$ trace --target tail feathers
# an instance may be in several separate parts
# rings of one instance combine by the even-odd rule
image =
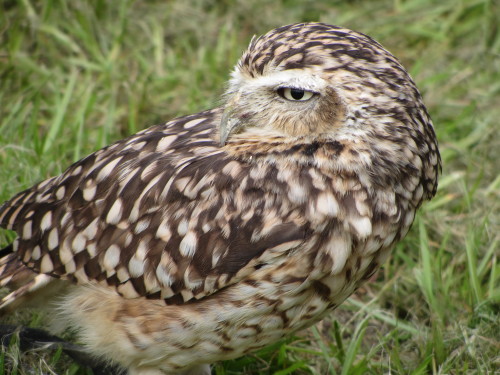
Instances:
[[[13,292],[0,299],[0,314],[7,313],[19,307],[33,307],[47,304],[48,298],[56,295],[66,283],[60,281],[44,274],[38,274],[27,267],[18,259],[17,254],[12,252],[12,245],[0,251],[4,255],[0,260],[0,287],[6,287]]]
[[[44,274],[36,275],[24,285],[14,290],[9,294],[0,300],[0,313],[7,313],[21,307],[36,307],[47,303],[47,292],[55,284],[60,284],[60,281]],[[55,296],[57,293],[49,293],[49,295]]]
[[[10,248],[9,247],[0,251],[0,253],[6,254],[0,258],[0,287],[7,287],[11,289],[16,289],[26,284],[26,282],[34,278],[37,275],[27,267],[18,259],[17,254],[12,252],[8,253],[3,253]]]

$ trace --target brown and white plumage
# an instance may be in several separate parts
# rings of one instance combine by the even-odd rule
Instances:
[[[386,259],[395,243],[403,238],[412,224],[417,207],[435,194],[440,162],[434,130],[417,88],[399,62],[373,39],[348,29],[316,23],[283,26],[253,40],[232,74],[223,106],[152,127],[98,151],[68,168],[64,173],[24,191],[0,207],[0,225],[19,233],[13,244],[14,252],[0,268],[5,285],[10,281],[15,269],[24,272],[26,288],[68,285],[58,308],[62,319],[80,330],[82,339],[93,352],[122,364],[133,374],[156,374],[207,370],[206,363],[233,358],[278,340],[288,333],[312,325],[348,297]],[[15,291],[3,301],[5,309],[26,293]]]

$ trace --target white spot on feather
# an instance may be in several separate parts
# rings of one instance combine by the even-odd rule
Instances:
[[[24,207],[23,205],[19,205],[11,214],[9,210],[6,210],[2,213],[0,213],[0,221],[4,221],[5,217],[6,217],[7,213],[10,213],[8,220],[8,225],[5,227],[8,229],[12,229],[15,222],[16,222],[17,216],[22,208]],[[13,204],[12,201],[11,204]]]
[[[96,185],[92,184],[87,184],[88,186],[83,189],[83,197],[86,201],[90,201],[94,198],[96,191]]]
[[[187,185],[191,180],[191,178],[189,177],[182,177],[184,178],[179,178],[175,180],[175,185],[179,191],[183,192]]]
[[[156,275],[158,280],[161,285],[166,286],[171,286],[173,282],[173,279],[171,275],[166,271],[164,267],[160,264],[156,269]]]
[[[103,167],[101,169],[98,173],[96,179],[97,183],[102,181],[110,175],[115,169],[117,165],[123,157],[121,156],[114,159]]]
[[[209,275],[205,278],[204,287],[204,292],[207,293],[212,293],[215,289],[215,284],[217,280],[217,276],[213,275]]]
[[[30,220],[31,221],[27,221],[23,227],[22,238],[26,240],[31,238],[32,234],[32,221]]]
[[[40,271],[43,273],[49,273],[53,271],[53,263],[51,259],[49,254],[45,254],[42,258],[42,260],[40,266]]]
[[[144,285],[146,289],[149,293],[155,293],[161,291],[161,289],[156,278],[153,275],[149,274],[145,274],[143,278]]]
[[[177,136],[175,135],[169,135],[171,136],[166,136],[161,139],[158,143],[156,149],[156,151],[161,153],[166,151],[171,144],[177,139]]]
[[[48,246],[49,250],[52,250],[56,248],[59,244],[59,236],[57,228],[53,228],[50,232],[48,238]]]
[[[125,281],[129,280],[130,276],[127,269],[123,267],[119,267],[116,273],[116,275],[120,281],[122,283],[127,282]]]
[[[140,211],[141,198],[138,198],[135,202],[129,216],[128,217],[129,222],[132,223],[136,222],[137,221],[139,217]]]
[[[138,222],[137,223],[134,229],[134,233],[137,234],[141,233],[142,232],[148,228],[150,224],[150,219],[146,218],[147,219],[143,219]]]
[[[288,192],[288,196],[289,198],[292,202],[300,204],[305,202],[307,197],[307,194],[305,190],[300,184],[296,183],[291,183],[289,186],[290,188]]]
[[[86,238],[90,240],[94,238],[96,236],[98,227],[98,218],[95,218],[85,229],[82,233],[84,234]]]
[[[158,228],[156,233],[156,237],[159,238],[164,241],[167,242],[170,240],[172,234],[169,227],[168,222],[166,219],[162,221]]]
[[[79,232],[74,238],[72,242],[72,248],[74,253],[76,254],[84,250],[86,246],[86,239],[83,233]]]
[[[104,267],[108,270],[112,270],[113,269],[119,264],[120,258],[120,249],[117,245],[113,244],[107,250],[104,257],[103,262]]]
[[[178,226],[177,230],[179,235],[184,236],[187,232],[188,228],[188,224],[187,220],[181,220],[178,225]]]
[[[71,218],[71,214],[69,211],[65,213],[60,221],[59,226],[60,227],[64,227],[68,223]]]
[[[316,204],[316,210],[326,216],[332,217],[336,217],[338,215],[339,207],[338,203],[333,195],[334,194],[322,193],[318,197]]]
[[[141,260],[134,256],[130,259],[128,268],[129,270],[131,278],[132,277],[139,277],[143,275],[144,271],[144,261]]]
[[[165,286],[161,288],[161,298],[164,299],[172,297],[174,294],[171,288]]]
[[[189,231],[184,237],[179,246],[179,250],[180,252],[183,256],[191,258],[194,254],[196,250],[197,246],[197,238],[195,233],[191,231]]]
[[[147,166],[141,173],[140,177],[142,180],[146,180],[151,173],[157,168],[157,164],[159,164],[155,161]]]
[[[71,175],[75,176],[80,174],[82,170],[82,166],[80,165],[78,166],[72,171]]]
[[[236,161],[230,161],[230,162],[226,164],[222,170],[223,173],[232,177],[232,178],[236,178],[239,174],[241,171],[241,164]]]
[[[67,241],[63,241],[59,249],[59,257],[62,263],[65,264],[73,260],[73,254],[67,243]]]
[[[369,216],[371,215],[371,211],[369,206],[367,205],[366,200],[366,194],[362,193],[364,194],[356,194],[355,198],[355,202],[356,208],[358,212],[361,216]]]
[[[69,260],[65,265],[65,269],[67,273],[72,273],[76,271],[76,265],[74,261],[75,260]]]
[[[117,198],[110,209],[107,216],[106,217],[106,222],[110,224],[115,225],[120,221],[122,214],[123,206],[120,198]]]
[[[405,216],[404,221],[404,225],[405,227],[409,227],[413,222],[415,216],[415,212],[413,211],[408,211]]]
[[[351,225],[357,233],[358,236],[362,239],[366,238],[368,236],[372,233],[372,225],[370,219],[367,217],[349,217],[348,220]]]
[[[186,301],[191,300],[194,296],[192,292],[188,290],[182,290],[181,293],[180,293],[184,301]]]
[[[137,248],[135,255],[139,260],[144,261],[146,258],[148,248],[144,240],[141,240]]]
[[[342,271],[345,265],[347,259],[351,253],[351,242],[348,238],[338,237],[333,237],[327,244],[323,250],[330,256],[333,261],[333,265],[331,270],[331,274],[335,275]]]
[[[160,262],[156,269],[155,273],[158,280],[161,285],[168,287],[172,285],[173,281],[173,275],[177,274],[178,269],[176,265],[171,257],[165,250],[162,254]]]
[[[189,129],[193,127],[206,120],[206,118],[199,118],[190,121],[184,124],[184,129]]]
[[[35,246],[31,255],[31,258],[36,261],[36,260],[40,259],[41,255],[41,249],[39,245]]]
[[[135,150],[140,150],[145,146],[146,142],[145,141],[141,141],[137,142],[134,138],[134,141],[129,143],[128,147]]]
[[[56,192],[56,198],[60,200],[64,198],[65,192],[65,186],[62,186],[58,188]]]
[[[95,257],[97,254],[97,248],[95,244],[94,243],[90,243],[92,244],[87,245],[86,249],[90,257]]]

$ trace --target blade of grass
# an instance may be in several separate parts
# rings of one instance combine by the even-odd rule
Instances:
[[[489,281],[488,292],[489,297],[493,303],[500,303],[500,288],[498,284],[497,280],[500,280],[500,267],[497,261],[497,257],[495,254],[492,258],[492,263]]]
[[[274,372],[274,375],[286,375],[295,373],[296,370],[304,368],[306,363],[302,361],[294,363],[292,366],[291,366],[285,369]]]
[[[467,264],[469,279],[472,288],[474,303],[476,305],[480,304],[483,300],[483,294],[481,288],[481,284],[479,280],[477,262],[477,242],[475,234],[472,229],[469,229],[467,235],[465,245],[466,254],[467,258]]]
[[[346,375],[350,374],[351,368],[359,351],[360,346],[368,325],[368,323],[371,318],[369,315],[361,321],[357,326],[352,338],[346,350],[345,360],[342,364],[342,370],[341,375]]]
[[[331,360],[329,352],[330,352],[326,345],[325,345],[321,336],[319,332],[318,331],[316,326],[312,326],[311,330],[321,350],[323,358],[324,358],[328,365],[328,370],[330,374],[335,375],[337,374],[335,370],[334,366]]]
[[[416,268],[414,272],[421,289],[431,309],[441,321],[442,317],[442,313],[440,305],[437,302],[435,291],[438,285],[442,282],[434,277],[433,264],[436,265],[431,254],[429,247],[429,242],[426,227],[420,217],[416,220],[418,221],[419,239],[419,243],[421,263],[421,268]],[[440,274],[439,270],[436,271]],[[439,264],[437,264],[437,265],[439,269]]]
[[[47,135],[45,139],[43,149],[43,153],[47,153],[47,151],[53,147],[54,141],[59,134],[61,129],[64,118],[67,111],[70,100],[73,93],[74,89],[78,76],[78,72],[75,70],[73,70],[70,75],[62,100],[57,104],[56,114],[54,119],[51,124]]]
[[[357,307],[362,311],[366,311],[373,318],[375,318],[383,322],[387,323],[396,328],[404,330],[414,335],[418,335],[425,331],[425,328],[420,327],[416,328],[411,325],[400,320],[379,309],[380,308],[375,308],[368,304],[364,304],[354,298],[351,298],[347,300],[351,304]],[[424,329],[424,331],[421,330]]]
[[[482,259],[478,267],[477,268],[477,273],[481,278],[487,272],[488,268],[490,265],[495,263],[494,260],[495,254],[498,254],[498,246],[500,242],[499,238],[492,241],[492,242]]]
[[[86,119],[86,114],[91,111],[93,107],[96,100],[96,96],[94,92],[94,85],[91,83],[87,85],[83,97],[80,101],[80,108],[75,116],[76,120],[77,134],[76,141],[74,145],[73,157],[73,161],[79,160],[82,156],[82,149],[84,142],[84,131]]]

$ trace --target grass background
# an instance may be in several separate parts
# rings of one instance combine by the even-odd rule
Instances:
[[[373,36],[398,57],[409,70],[419,87],[435,123],[444,165],[437,197],[423,208],[407,238],[400,244],[379,275],[322,323],[260,353],[214,366],[214,374],[500,374],[500,269],[499,265],[500,215],[500,2],[489,0],[298,1],[228,0],[129,1],[81,0],[0,1],[0,202],[44,178],[61,173],[70,163],[111,142],[155,123],[216,106],[232,67],[254,34],[261,34],[276,26],[303,21],[318,21],[346,26]],[[14,344],[0,355],[0,374],[91,374],[56,351],[32,351],[21,355]],[[43,315],[37,312],[6,318],[34,326],[43,326]],[[9,234],[2,233],[0,243],[7,244]]]

